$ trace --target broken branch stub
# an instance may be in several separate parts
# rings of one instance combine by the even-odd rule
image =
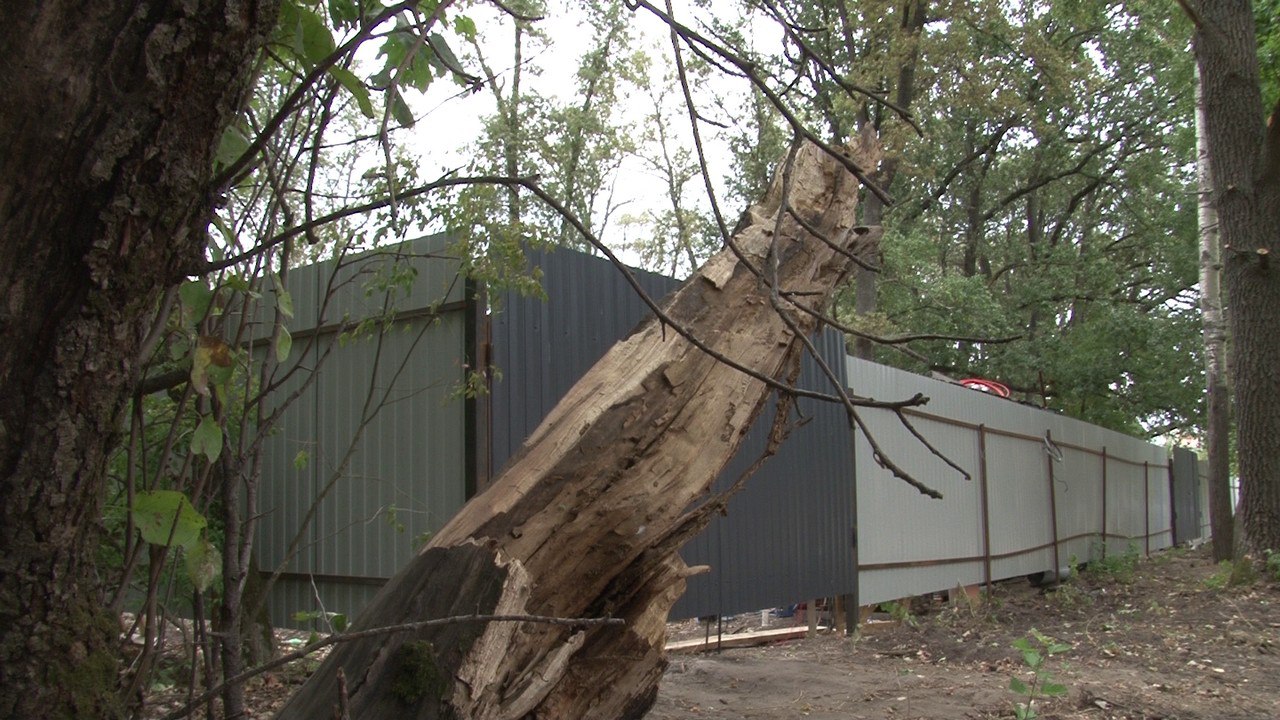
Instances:
[[[330,711],[339,667],[346,677],[352,717],[470,718],[478,720],[523,718],[639,718],[650,708],[664,667],[665,618],[691,573],[667,540],[692,502],[706,494],[770,395],[767,385],[698,349],[682,333],[687,332],[716,353],[765,377],[782,378],[800,361],[801,343],[773,306],[759,268],[773,267],[785,301],[823,311],[855,257],[871,252],[878,233],[855,225],[858,183],[842,164],[811,144],[800,148],[790,175],[789,211],[780,218],[782,183],[778,179],[734,241],[749,266],[727,249],[714,256],[669,300],[664,312],[680,333],[652,318],[615,346],[569,391],[490,486],[459,512],[412,563],[391,580],[359,618],[358,628],[405,623],[454,612],[623,617],[627,625],[578,629],[550,625],[497,623],[478,629],[435,629],[338,646],[278,717],[285,719],[318,717]],[[805,334],[817,330],[813,315],[796,311],[790,321]],[[862,152],[853,159],[865,168],[875,164],[874,153]]]

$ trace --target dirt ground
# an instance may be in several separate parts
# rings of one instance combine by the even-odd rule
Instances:
[[[1038,589],[1023,581],[1001,583],[982,605],[916,602],[912,618],[852,641],[830,635],[761,647],[674,656],[649,720],[697,718],[902,718],[1013,718],[1018,696],[1008,689],[1013,676],[1030,683],[1031,675],[1013,642],[1035,628],[1071,648],[1045,659],[1044,669],[1068,690],[1066,696],[1035,702],[1040,718],[1107,720],[1211,720],[1280,718],[1280,585],[1264,580],[1234,587],[1215,587],[1228,580],[1223,570],[1210,562],[1206,551],[1171,550],[1135,564],[1119,562],[1089,569],[1054,590]],[[695,636],[702,631],[685,624],[676,630]]]
[[[1014,642],[1035,628],[1071,648],[1046,658],[1044,666],[1052,681],[1066,686],[1065,696],[1035,702],[1040,719],[1079,720],[1260,720],[1280,716],[1280,583],[1265,579],[1227,587],[1225,574],[1202,550],[1169,550],[1142,561],[1096,565],[1055,589],[1035,588],[1024,580],[1001,583],[980,605],[961,600],[953,606],[940,597],[913,602],[910,617],[881,624],[855,641],[822,632],[815,638],[716,652],[674,654],[649,720],[768,718],[858,719],[1013,718],[1019,697],[1009,690],[1011,678],[1032,679]],[[315,663],[305,661],[250,682],[248,690],[252,718],[270,718]],[[702,637],[704,630],[694,622],[672,624],[673,637]],[[759,613],[726,621],[729,630],[752,630],[759,626]],[[157,717],[181,704],[176,691],[149,708]]]

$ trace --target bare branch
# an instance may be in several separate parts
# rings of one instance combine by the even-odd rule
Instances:
[[[972,481],[971,474],[952,460],[945,454],[939,450],[918,431],[906,416],[905,412],[898,410],[895,414],[902,425],[923,445],[934,455],[961,474],[967,480]]]
[[[770,0],[757,0],[775,18],[784,29],[788,38],[797,44],[804,56],[820,68],[825,75],[835,82],[850,95],[862,95],[890,109],[913,128],[919,137],[924,137],[924,133],[909,111],[888,99],[884,94],[875,92],[848,81],[802,37],[801,32],[813,33],[826,31],[825,29],[817,30],[805,30],[800,28],[783,14],[777,5]]]
[[[537,22],[545,19],[545,16],[540,16],[526,15],[519,12],[501,0],[489,0],[490,2],[515,20],[530,23]]]
[[[655,6],[646,0],[628,0],[628,8],[643,8],[663,21],[690,46],[699,45],[722,58],[739,69],[761,92],[785,119],[795,134],[811,142],[835,159],[860,181],[867,190],[878,197],[886,205],[894,204],[892,198],[846,153],[820,138],[788,108],[776,91],[755,72],[754,64],[737,53],[728,49],[678,21],[669,13]]]

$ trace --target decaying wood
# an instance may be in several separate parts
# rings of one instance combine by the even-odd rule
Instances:
[[[318,717],[329,709],[339,668],[346,674],[352,717],[511,719],[522,718],[637,718],[650,708],[664,667],[665,619],[691,572],[675,552],[701,520],[685,511],[707,491],[768,399],[767,384],[708,356],[671,328],[651,319],[618,344],[568,392],[499,477],[435,536],[429,547],[385,587],[358,621],[359,628],[388,625],[465,612],[625,618],[627,625],[585,628],[510,623],[443,628],[339,646],[278,717],[289,719]],[[766,377],[786,378],[800,360],[800,342],[771,304],[772,291],[763,279],[775,271],[782,301],[825,310],[833,290],[877,233],[855,225],[858,182],[834,159],[809,145],[800,149],[789,177],[790,196],[784,204],[780,179],[734,239],[747,264],[727,250],[716,255],[672,297],[666,315],[718,353]],[[794,311],[792,321],[805,334],[817,330],[812,316]],[[866,167],[875,158],[854,157]]]

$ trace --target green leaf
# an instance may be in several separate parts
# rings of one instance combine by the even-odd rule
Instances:
[[[396,27],[388,33],[379,50],[379,57],[385,57],[385,62],[382,68],[370,78],[370,82],[377,87],[411,87],[421,90],[426,90],[435,77],[431,71],[433,62],[439,62],[438,57],[434,52],[426,52],[422,46],[423,40],[414,29],[401,17],[397,16]]]
[[[211,379],[217,384],[224,384],[229,378],[233,363],[229,347],[217,337],[201,335],[192,351],[192,363],[190,376],[193,388],[200,394],[206,397],[210,394],[208,384]]]
[[[1043,662],[1043,657],[1040,652],[1033,650],[1023,650],[1022,654],[1024,661],[1028,667],[1035,669],[1040,667]]]
[[[293,463],[295,469],[300,471],[304,469],[309,461],[309,453],[305,450],[299,450],[296,454]]]
[[[253,289],[248,279],[240,274],[236,273],[230,275],[225,278],[224,283],[227,287],[239,293],[248,294]]]
[[[206,415],[201,419],[192,436],[191,443],[191,453],[205,455],[211,463],[215,461],[222,450],[223,440],[221,428],[212,416]]]
[[[154,545],[190,547],[198,538],[200,533],[207,525],[207,520],[192,505],[184,493],[171,490],[159,490],[135,494],[132,512],[134,523],[145,541]]]
[[[310,8],[294,2],[285,2],[281,7],[281,27],[293,33],[293,47],[299,56],[314,65],[319,63],[333,53],[336,47],[332,34],[321,16]]]
[[[220,573],[220,557],[217,547],[206,539],[200,538],[185,549],[185,564],[188,576],[197,591],[202,592],[208,590]]]
[[[1053,655],[1068,651],[1072,648],[1069,644],[1061,643],[1052,643],[1045,648],[1048,655]]]
[[[427,37],[427,42],[430,48],[449,71],[460,74],[465,74],[461,64],[443,36],[439,33],[432,33]]]
[[[183,308],[190,322],[194,323],[203,318],[207,313],[213,298],[213,290],[201,281],[189,281],[179,286],[179,297]]]
[[[1030,643],[1032,642],[1026,638],[1018,638],[1012,642],[1012,646],[1017,649],[1024,651],[1033,650],[1034,646]]]
[[[190,353],[190,344],[189,339],[185,336],[177,336],[169,344],[169,356],[171,360],[176,361],[180,360]]]
[[[392,87],[389,92],[389,98],[391,113],[395,120],[403,127],[408,128],[413,126],[415,122],[414,116],[411,110],[408,106],[398,88]]]
[[[215,212],[211,216],[211,221],[215,227],[219,229],[227,246],[233,248],[239,245],[237,238],[233,230],[219,214]],[[208,248],[212,258],[215,262],[223,260],[223,248],[216,243],[211,243]]]
[[[465,15],[458,15],[454,20],[454,30],[466,40],[471,41],[476,37],[477,32],[477,28],[474,20]]]
[[[225,167],[230,165],[240,158],[244,153],[248,151],[251,143],[242,130],[234,125],[226,127],[221,137],[215,156],[215,166],[220,167]]]
[[[227,391],[235,372],[235,368],[233,364],[229,364],[225,366],[215,364],[208,367],[207,377],[214,390],[219,401],[224,404],[227,402]]]
[[[1009,688],[1016,693],[1021,694],[1021,696],[1029,696],[1033,692],[1027,687],[1027,683],[1021,682],[1021,680],[1017,678],[1009,678]]]
[[[347,615],[340,613],[333,613],[330,618],[331,625],[336,632],[343,632],[348,628],[349,624]]]
[[[369,91],[363,82],[353,73],[345,68],[334,66],[329,68],[329,73],[334,76],[342,86],[352,94],[361,112],[365,117],[373,119],[375,115]]]
[[[275,354],[277,362],[283,363],[290,355],[292,344],[292,337],[287,328],[282,325],[279,329],[275,344]]]
[[[1064,684],[1046,682],[1041,688],[1041,693],[1046,696],[1053,697],[1062,696],[1068,694],[1068,689]]]
[[[354,25],[359,18],[359,8],[354,0],[329,0],[328,4],[329,14],[332,21],[336,26],[343,26]]]
[[[276,296],[277,308],[287,319],[293,319],[294,315],[294,307],[291,295],[285,287],[283,282],[278,274],[273,273],[272,277],[274,282]]]

